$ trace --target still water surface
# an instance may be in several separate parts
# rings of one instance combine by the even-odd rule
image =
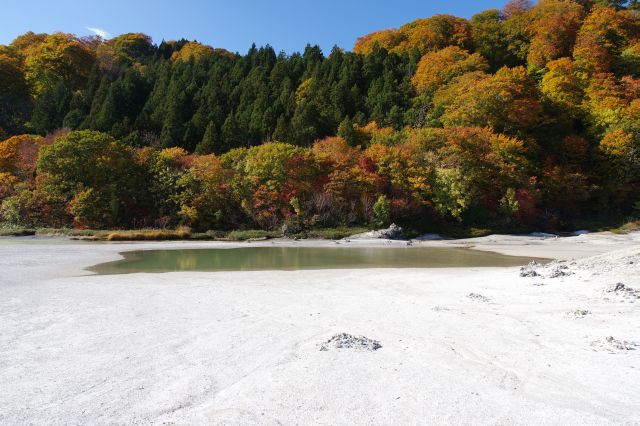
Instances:
[[[507,256],[495,253],[456,248],[340,247],[247,247],[241,248],[162,250],[134,251],[121,253],[125,259],[95,266],[88,269],[99,274],[119,274],[145,272],[202,271],[298,270],[329,269],[380,268],[432,268],[455,267],[499,267],[524,265],[534,258]]]

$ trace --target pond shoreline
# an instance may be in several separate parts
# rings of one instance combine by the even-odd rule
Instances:
[[[63,235],[54,235],[0,236],[0,241],[33,242],[66,241],[79,244],[88,244],[93,243],[108,246],[112,244],[121,247],[127,247],[121,251],[156,249],[187,248],[252,247],[267,247],[271,246],[284,247],[398,247],[459,247],[499,253],[505,255],[554,259],[570,259],[594,255],[640,243],[640,231],[621,234],[604,231],[577,235],[559,236],[548,234],[517,235],[513,234],[493,234],[481,237],[453,239],[436,238],[424,240],[414,239],[410,240],[398,239],[361,239],[345,238],[337,240],[325,239],[304,239],[276,238],[233,241],[225,240],[195,240],[191,239],[175,240],[152,240],[140,241],[118,240],[111,241],[102,239],[96,240],[76,238]]]
[[[245,271],[270,271],[378,269],[509,267],[526,265],[533,261],[544,262],[551,259],[509,256],[461,247],[424,247],[383,245],[378,247],[337,245],[317,247],[309,246],[260,246],[247,245],[243,246],[186,249],[182,248],[141,250],[119,252],[125,258],[119,261],[102,263],[87,269],[102,275],[146,273]]]

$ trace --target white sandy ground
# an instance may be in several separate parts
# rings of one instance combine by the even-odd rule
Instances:
[[[556,278],[520,278],[518,268],[404,269],[140,274],[93,277],[82,269],[93,264],[118,258],[118,251],[153,248],[216,247],[223,243],[167,243],[111,244],[26,240],[0,240],[0,425],[43,424],[199,424],[285,425],[532,424],[640,424],[640,346],[622,351],[604,340],[608,337],[640,345],[640,300],[605,291],[618,282],[640,290],[640,235],[594,234],[557,240],[528,237],[496,236],[473,240],[420,243],[433,246],[462,244],[519,255],[583,259],[566,265],[577,274]],[[320,351],[318,346],[335,334],[345,332],[378,340],[383,348],[372,352],[347,349]],[[259,244],[328,245],[332,242],[268,242]],[[586,310],[591,313],[576,319],[575,310]],[[388,244],[357,241],[343,244]]]

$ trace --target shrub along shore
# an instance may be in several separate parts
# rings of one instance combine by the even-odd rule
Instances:
[[[185,227],[174,230],[168,229],[109,230],[98,230],[63,228],[54,229],[50,228],[27,228],[7,226],[8,227],[0,227],[0,237],[21,237],[26,236],[49,237],[67,237],[73,239],[79,239],[113,241],[152,241],[175,240],[206,240],[229,241],[246,241],[278,238],[283,236],[282,231],[248,230],[194,232],[190,229]],[[311,229],[287,236],[290,238],[299,239],[303,238],[337,240],[356,234],[368,231],[370,228],[356,227],[343,227],[339,228]]]
[[[285,235],[282,231],[271,231],[255,229],[251,230],[235,230],[231,231],[211,230],[204,232],[195,232],[187,227],[174,229],[103,230],[60,228],[26,228],[0,224],[0,237],[23,237],[27,236],[46,237],[67,237],[71,239],[101,241],[147,241],[190,240],[233,241],[253,241],[280,238],[303,239],[338,240],[369,231],[371,227],[344,227],[302,230],[294,234]],[[450,227],[440,234],[442,238],[472,238],[501,233],[523,234],[533,232],[533,229],[499,229],[464,227]],[[635,220],[616,225],[590,224],[589,231],[609,231],[614,233],[623,234],[640,230],[640,220]],[[409,239],[417,237],[422,234],[416,230],[409,229],[402,232],[402,238]],[[570,235],[571,233],[565,232],[560,234]]]

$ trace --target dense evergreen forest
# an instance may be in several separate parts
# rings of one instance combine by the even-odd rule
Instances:
[[[351,52],[336,47],[326,55],[315,45],[291,56],[253,45],[244,55],[186,40],[154,42],[145,34],[126,34],[107,40],[63,34],[22,34],[0,52],[0,222],[26,226],[113,228],[189,226],[201,230],[245,227],[278,228],[284,223],[292,229],[361,224],[402,223],[420,229],[435,229],[452,224],[513,228],[562,229],[583,221],[626,217],[640,212],[640,9],[636,1],[604,0],[541,0],[534,6],[526,0],[512,0],[501,10],[486,10],[468,20],[447,15],[437,15],[359,38]]]

